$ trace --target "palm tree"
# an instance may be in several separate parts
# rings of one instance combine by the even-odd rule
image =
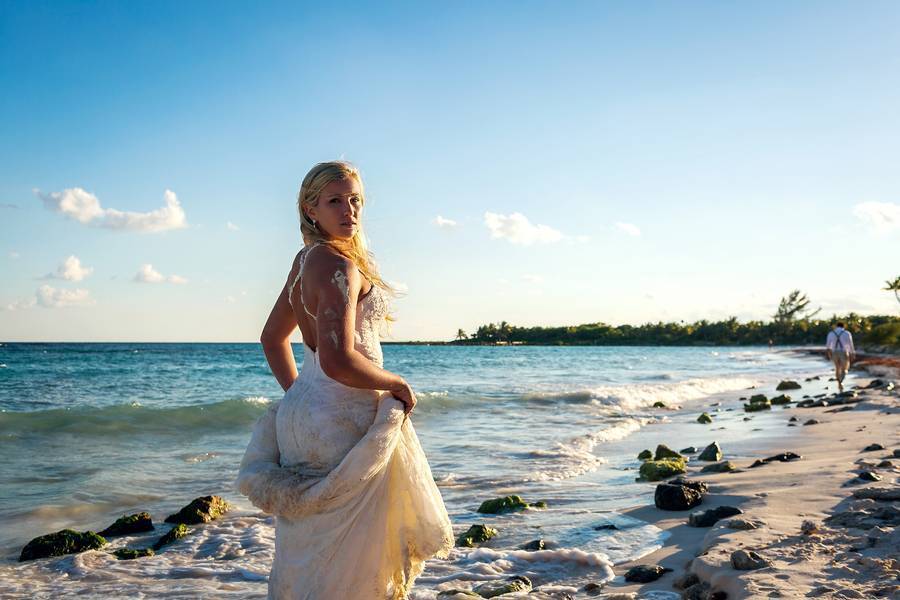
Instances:
[[[459,340],[463,340],[467,339],[468,336],[463,329],[459,328],[458,331],[456,335],[456,339]]]
[[[899,303],[900,301],[900,275],[892,281],[886,281],[887,287],[884,288],[885,291],[893,291]]]

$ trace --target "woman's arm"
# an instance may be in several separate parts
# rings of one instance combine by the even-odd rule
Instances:
[[[290,387],[298,375],[296,363],[290,341],[290,336],[297,327],[296,318],[288,300],[289,287],[292,283],[295,270],[299,268],[296,260],[294,267],[289,274],[288,279],[277,299],[272,309],[261,334],[260,339],[267,361],[273,374],[278,382],[285,391]]]

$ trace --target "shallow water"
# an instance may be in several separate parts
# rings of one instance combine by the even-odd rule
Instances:
[[[0,594],[60,596],[73,593],[165,597],[263,597],[273,549],[271,521],[234,492],[231,485],[253,422],[280,393],[257,344],[0,344],[0,449],[5,460],[0,465]],[[658,439],[675,447],[706,444],[713,430],[718,440],[737,443],[753,435],[738,411],[717,414],[715,427],[700,429],[691,420],[711,396],[734,399],[751,386],[770,387],[781,378],[825,373],[823,361],[761,348],[456,347],[385,346],[385,366],[406,376],[421,400],[412,418],[458,534],[474,522],[487,522],[502,532],[481,551],[455,550],[450,560],[432,560],[416,588],[415,597],[429,598],[445,587],[468,587],[482,580],[527,573],[538,584],[569,589],[609,577],[608,565],[649,553],[663,541],[659,529],[618,515],[615,511],[648,500],[653,487],[634,482],[635,452]],[[157,523],[196,496],[216,493],[237,505],[226,518],[202,528],[154,558],[120,562],[103,551],[23,564],[14,563],[23,544],[36,535],[67,528],[100,530],[122,514],[149,509]],[[487,518],[474,512],[481,500],[509,493],[548,502],[550,509]],[[523,554],[516,546],[538,537],[558,542],[559,549]],[[114,538],[112,547],[149,543],[159,532],[131,538]],[[686,407],[681,412],[651,408],[658,401]],[[775,418],[775,413],[754,417],[760,425]],[[618,529],[594,528],[612,522]]]

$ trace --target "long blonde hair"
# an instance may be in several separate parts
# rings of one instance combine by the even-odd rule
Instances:
[[[347,161],[331,161],[317,164],[311,169],[304,178],[299,191],[297,202],[304,244],[308,246],[318,242],[328,245],[340,254],[352,261],[366,279],[385,290],[393,294],[395,290],[380,277],[373,255],[368,249],[361,221],[355,235],[348,240],[335,240],[327,238],[324,234],[314,223],[304,209],[317,204],[319,196],[325,187],[332,182],[353,178],[359,186],[361,206],[365,206],[366,201],[362,179],[358,167]]]

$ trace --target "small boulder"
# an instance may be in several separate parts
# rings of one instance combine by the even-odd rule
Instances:
[[[653,458],[653,454],[651,450],[647,449],[646,449],[642,451],[637,455],[638,460],[650,460]]]
[[[877,468],[893,468],[894,466],[893,462],[889,460],[883,460],[877,464]]]
[[[130,515],[126,515],[118,519],[111,525],[98,534],[105,537],[111,537],[144,532],[153,530],[154,528],[150,514],[147,511]]]
[[[816,419],[810,419],[803,423],[804,427],[805,426],[815,425],[820,423],[821,422]]]
[[[661,401],[657,401],[652,404],[653,408],[667,408],[667,407],[665,403]]]
[[[641,583],[648,583],[657,580],[664,574],[672,571],[672,569],[656,565],[640,565],[631,568],[625,573],[624,577],[626,582]]]
[[[877,451],[883,450],[886,448],[882,445],[877,443],[873,443],[865,447],[862,451],[864,452]]]
[[[900,449],[894,449],[892,453],[892,457],[895,458],[900,458]]]
[[[141,557],[154,556],[156,552],[151,548],[136,549],[128,548],[120,548],[112,552],[119,560],[133,560]]]
[[[772,462],[787,462],[802,459],[802,456],[792,452],[784,452],[777,454],[761,460],[756,460],[751,466],[751,468],[760,466]]]
[[[69,529],[65,529],[57,532],[40,536],[29,541],[22,550],[19,558],[20,562],[30,560],[51,557],[97,549],[102,547],[108,543],[103,537],[91,531],[80,532]]]
[[[771,566],[770,562],[765,559],[754,551],[738,550],[731,554],[731,564],[734,569],[741,570],[753,570]]]
[[[152,546],[153,550],[158,551],[164,546],[184,537],[189,533],[188,527],[182,523],[178,523],[170,530],[165,534]]]
[[[782,405],[791,404],[792,400],[791,396],[783,394],[772,398],[769,402],[773,405]]]
[[[748,401],[752,404],[757,403],[767,403],[768,399],[766,395],[762,394],[757,394],[750,396]]]
[[[723,518],[731,517],[743,513],[740,508],[729,506],[721,506],[715,508],[692,512],[689,516],[688,525],[694,527],[710,527]]]
[[[698,575],[690,572],[685,572],[673,581],[672,586],[676,589],[684,590],[700,582]]]
[[[482,502],[476,512],[484,514],[503,514],[523,510],[532,506],[517,495],[511,495]]]
[[[696,491],[701,494],[705,494],[708,493],[708,487],[706,483],[702,481],[687,479],[683,476],[679,476],[666,483],[674,485],[680,485],[688,487]]]
[[[655,491],[654,498],[655,506],[662,510],[677,511],[688,510],[702,503],[702,494],[696,490],[686,486],[664,483],[658,485]]]
[[[456,589],[455,588],[438,592],[437,598],[441,600],[456,600],[460,598],[481,598],[483,597],[470,590]]]
[[[700,415],[699,415],[696,421],[701,424],[711,424],[713,421],[709,414],[705,412],[704,412]]]
[[[530,592],[532,589],[532,583],[526,576],[515,576],[503,581],[490,581],[477,586],[472,590],[483,598],[492,598],[506,594],[521,592]]]
[[[760,402],[755,402],[748,404],[744,404],[744,408],[745,412],[756,412],[771,409],[771,403],[767,400]]]
[[[673,458],[676,459],[682,459],[683,457],[678,453],[671,449],[667,446],[663,444],[659,444],[656,449],[654,460],[660,460]]]
[[[879,475],[870,471],[864,470],[859,473],[857,477],[861,480],[873,482],[881,481],[882,477]]]
[[[705,466],[701,469],[701,473],[711,472],[712,473],[730,472],[736,470],[736,466],[730,461],[722,461],[722,462],[710,464]]]
[[[723,456],[722,450],[717,441],[714,441],[705,448],[698,458],[699,461],[713,462],[720,461]]]
[[[689,446],[689,447],[684,448],[679,451],[681,455],[688,454],[693,454],[698,452],[698,448],[697,448],[693,446]]]
[[[740,519],[730,519],[725,525],[728,529],[743,530],[751,530],[760,528],[763,524],[762,522],[755,520],[738,518]]]
[[[811,520],[804,520],[801,524],[801,533],[804,535],[810,535],[815,533],[819,531],[819,525],[815,522]]]
[[[790,390],[801,389],[802,386],[797,382],[792,380],[782,380],[776,387],[776,391],[781,391]]]
[[[679,459],[649,460],[644,462],[639,469],[639,481],[659,481],[665,479],[674,475],[681,474],[686,472],[686,462],[683,457]]]
[[[789,422],[797,422],[799,421],[798,417],[794,416],[791,416],[789,420]]]
[[[229,508],[228,503],[219,496],[212,495],[196,498],[178,512],[168,516],[164,521],[168,523],[180,523],[188,525],[193,524],[206,523],[216,519],[225,514]]]
[[[468,530],[459,536],[456,541],[456,546],[461,547],[474,547],[478,544],[482,543],[496,536],[498,532],[496,529],[480,524],[471,525]]]
[[[542,539],[535,539],[519,547],[527,551],[532,551],[549,550],[554,549],[559,547],[559,544],[555,542]]]

